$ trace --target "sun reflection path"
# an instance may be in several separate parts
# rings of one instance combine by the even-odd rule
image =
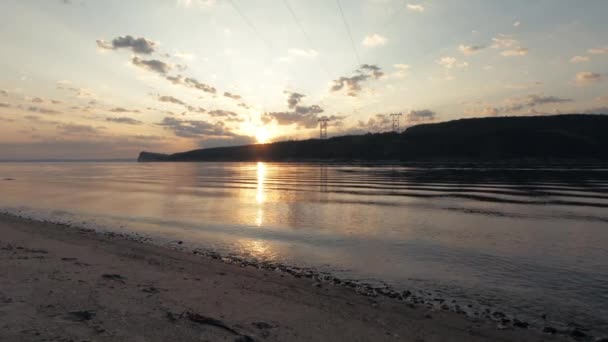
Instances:
[[[261,226],[263,224],[263,220],[264,212],[262,206],[265,200],[264,184],[265,180],[266,172],[266,165],[262,162],[257,162],[257,182],[256,201],[258,205],[258,208],[255,222],[257,226]]]

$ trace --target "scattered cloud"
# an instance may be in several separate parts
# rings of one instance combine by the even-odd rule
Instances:
[[[119,113],[128,113],[126,112],[135,113],[140,113],[140,111],[138,110],[132,110],[121,107],[114,107],[109,110],[110,112]]]
[[[216,109],[217,110],[212,110],[208,112],[209,115],[213,117],[238,117],[238,114],[234,112],[226,110]]]
[[[370,34],[366,35],[362,42],[362,45],[366,47],[371,47],[382,46],[386,44],[387,42],[387,38],[381,35],[374,33],[375,34]]]
[[[237,100],[238,100],[242,98],[240,95],[229,93],[231,92],[224,92],[223,96]]]
[[[26,108],[27,111],[40,113],[43,114],[55,115],[56,114],[61,114],[62,112],[51,109],[34,106],[30,106]]]
[[[495,49],[502,49],[501,55],[507,57],[525,56],[529,53],[529,49],[521,46],[519,41],[513,38],[511,35],[500,34],[497,36],[492,38],[492,42],[491,47]]]
[[[588,53],[593,54],[599,55],[602,54],[608,54],[608,47],[600,47],[598,48],[594,48],[588,49]]]
[[[0,95],[4,96],[8,96],[8,92],[6,90],[0,89]]]
[[[586,56],[575,56],[570,59],[571,64],[572,63],[575,64],[588,62],[590,61],[590,57]]]
[[[180,59],[190,61],[194,60],[195,58],[194,54],[186,52],[181,51],[177,51],[173,53],[173,56]]]
[[[408,10],[421,13],[425,11],[425,7],[423,5],[419,4],[411,4],[409,3],[406,5]]]
[[[585,71],[587,72],[578,72],[576,75],[576,81],[577,85],[582,86],[591,85],[589,84],[597,83],[603,80],[604,78],[601,74]]]
[[[499,34],[499,35],[493,38],[492,39],[492,43],[493,42],[491,46],[493,48],[500,49],[504,49],[513,47],[519,45],[519,42],[512,37],[513,36],[503,34]]]
[[[521,24],[521,22],[519,21],[515,21],[513,24],[514,27],[519,27]]]
[[[274,121],[279,125],[291,125],[295,124],[297,128],[315,128],[318,124],[318,120],[322,117],[318,115],[325,111],[320,106],[316,105],[307,106],[301,105],[302,99],[307,95],[295,92],[287,92],[287,105],[290,111],[274,112],[266,112],[262,117],[262,121],[266,123]],[[340,120],[343,118],[336,116],[329,116],[328,119],[333,120]]]
[[[479,46],[475,45],[471,46],[462,45],[462,43],[459,47],[460,52],[461,52],[466,55],[472,55],[477,53],[482,50],[486,48],[485,46]]]
[[[465,61],[459,63],[456,58],[452,57],[443,57],[436,61],[436,63],[442,66],[447,69],[458,68],[463,68],[468,67],[468,63]]]
[[[143,122],[140,121],[132,118],[126,117],[109,117],[105,119],[107,120],[106,121],[117,123],[132,125],[139,125],[143,123]]]
[[[150,54],[154,52],[157,44],[156,43],[145,38],[135,38],[130,35],[126,35],[128,36],[114,38],[111,42],[107,42],[102,40],[96,40],[98,46],[103,49],[112,49],[114,50],[124,48],[132,50],[135,54]]]
[[[69,123],[66,124],[63,124],[57,125],[57,128],[63,132],[61,133],[68,134],[96,134],[100,131],[96,128],[88,125]]]
[[[291,109],[295,108],[301,101],[306,95],[298,93],[292,92],[288,92],[288,96],[287,100],[288,108]]]
[[[172,131],[176,136],[188,138],[200,138],[208,136],[223,136],[227,137],[234,136],[234,134],[230,132],[224,124],[220,122],[216,123],[212,123],[200,120],[182,120],[170,117],[165,117],[158,125],[162,126],[167,129]]]
[[[186,106],[188,105],[184,102],[172,96],[160,96],[159,98],[158,96],[158,101],[162,102],[178,104],[181,105]]]
[[[587,109],[580,111],[580,113],[585,114],[607,114],[608,116],[608,106],[602,106],[600,107],[596,107]]]
[[[174,84],[182,85],[188,87],[204,91],[205,92],[213,94],[216,94],[217,90],[212,86],[200,82],[193,78],[186,77],[182,77],[180,74],[176,76],[166,76],[166,79],[170,81]]]
[[[341,77],[333,81],[333,84],[331,88],[331,92],[337,92],[346,89],[348,96],[356,97],[362,89],[362,83],[370,79],[377,79],[383,76],[384,74],[381,70],[381,68],[375,65],[363,64],[360,68],[355,71],[355,75],[348,77]]]
[[[510,98],[505,100],[503,105],[496,106],[492,105],[485,105],[480,108],[470,108],[466,110],[466,114],[477,116],[481,115],[486,116],[494,116],[504,114],[514,114],[523,110],[528,110],[528,113],[539,114],[534,107],[550,104],[560,104],[572,102],[574,100],[567,98],[563,98],[555,96],[548,96],[536,94],[530,94],[523,98]]]
[[[0,107],[5,108],[11,107],[12,106],[8,103],[6,103],[0,102]]]
[[[394,64],[393,66],[396,70],[396,72],[392,75],[397,78],[404,78],[407,76],[410,69],[410,66],[406,64]]]
[[[42,98],[36,97],[32,99],[31,102],[36,103],[42,103],[45,101]]]
[[[144,69],[161,74],[165,74],[173,68],[170,65],[162,61],[154,59],[149,60],[145,60],[136,56],[132,58],[132,63],[137,66]]]
[[[602,96],[595,99],[595,101],[601,102],[608,103],[608,95],[606,96]]]
[[[521,56],[526,56],[528,53],[529,49],[528,48],[524,48],[520,47],[512,50],[506,50],[501,52],[501,55],[504,56],[508,57]]]
[[[406,115],[406,120],[409,122],[430,121],[432,121],[436,119],[437,114],[433,111],[426,109],[422,110],[413,110],[409,111]]]
[[[517,84],[509,83],[505,84],[505,88],[510,89],[529,89],[543,86],[544,84],[543,82],[537,81],[533,81],[535,82],[530,82]]]

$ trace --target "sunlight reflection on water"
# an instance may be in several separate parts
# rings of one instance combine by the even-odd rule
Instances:
[[[384,166],[270,163],[254,163],[82,163],[0,164],[0,179],[11,178],[15,180],[0,182],[0,207],[26,209],[59,220],[83,221],[118,230],[127,230],[164,238],[184,240],[189,244],[244,254],[255,258],[323,268],[346,278],[383,280],[398,287],[440,291],[443,295],[469,300],[474,293],[479,301],[499,304],[517,312],[525,302],[525,311],[535,317],[551,310],[565,320],[583,319],[594,323],[600,331],[608,331],[608,217],[608,170],[494,170],[486,168],[421,168],[398,166]]]

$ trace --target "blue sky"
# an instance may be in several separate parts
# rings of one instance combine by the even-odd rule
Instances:
[[[280,0],[214,0],[100,1],[85,0],[5,1],[0,4],[0,39],[3,43],[0,66],[0,159],[23,158],[102,158],[131,157],[141,150],[176,151],[195,148],[313,137],[318,134],[317,118],[330,117],[329,135],[390,130],[389,113],[403,112],[401,127],[428,122],[436,122],[468,117],[512,115],[543,115],[559,113],[608,113],[608,24],[605,19],[608,7],[607,1],[522,1]]]

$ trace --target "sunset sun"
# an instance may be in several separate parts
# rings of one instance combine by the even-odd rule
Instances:
[[[267,128],[263,127],[258,127],[255,134],[255,136],[258,144],[263,144],[268,142],[270,138],[270,134]]]

